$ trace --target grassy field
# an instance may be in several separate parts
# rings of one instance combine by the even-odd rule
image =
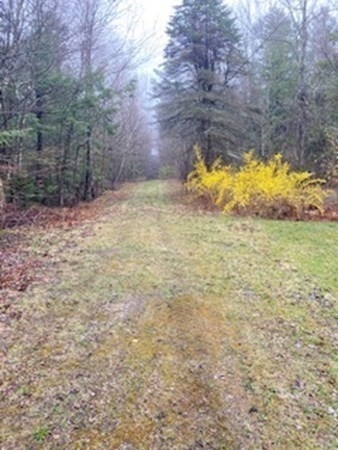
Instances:
[[[0,450],[43,449],[198,450],[336,449],[338,416],[337,375],[338,225],[333,223],[280,222],[233,218],[194,210],[180,194],[179,185],[173,182],[149,182],[124,187],[120,200],[107,193],[99,220],[86,222],[74,228],[46,231],[36,230],[27,250],[40,263],[40,279],[16,300],[11,318],[1,327]]]

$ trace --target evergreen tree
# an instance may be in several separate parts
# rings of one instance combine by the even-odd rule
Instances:
[[[239,111],[233,86],[243,64],[240,48],[240,37],[230,10],[221,0],[184,0],[182,5],[178,6],[169,24],[167,31],[170,39],[165,51],[165,63],[161,81],[158,86],[158,93],[160,98],[159,117],[163,137],[168,136],[181,143],[180,148],[181,175],[186,176],[186,172],[190,170],[194,144],[198,144],[201,148],[206,161],[209,165],[220,154],[228,160],[237,144],[241,132]]]
[[[310,45],[312,57],[311,86],[312,99],[311,112],[311,128],[309,132],[309,142],[307,147],[306,157],[311,169],[315,171],[325,178],[337,177],[338,171],[338,65],[338,17],[333,14],[328,8],[322,7],[311,28],[310,41]]]
[[[297,134],[296,125],[297,108],[294,101],[297,96],[297,67],[294,47],[292,43],[293,31],[291,21],[283,10],[273,7],[260,22],[259,27],[262,34],[262,39],[265,43],[261,60],[261,76],[260,80],[261,98],[263,105],[263,132],[262,153],[265,157],[275,153],[281,152],[290,158],[296,160],[293,154],[287,154],[297,146],[296,138]]]

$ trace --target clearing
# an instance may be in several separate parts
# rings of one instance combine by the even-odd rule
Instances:
[[[234,218],[194,210],[181,199],[179,184],[172,182],[148,182],[125,186],[120,195],[106,194],[99,218],[85,221],[74,227],[46,230],[39,228],[27,232],[30,237],[26,250],[36,262],[39,278],[1,311],[0,437],[0,449],[5,450],[37,449],[168,450],[337,449],[337,366],[338,228],[336,223],[281,222]]]

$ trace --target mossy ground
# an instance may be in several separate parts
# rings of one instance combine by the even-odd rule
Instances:
[[[337,356],[338,224],[261,221],[233,218],[195,211],[180,200],[178,183],[150,182],[126,186],[119,202],[108,194],[100,220],[87,222],[73,229],[36,232],[28,249],[45,269],[39,280],[14,306],[20,314],[2,329],[1,363],[0,448],[4,450],[37,449],[117,449],[190,450],[201,449],[337,449]]]

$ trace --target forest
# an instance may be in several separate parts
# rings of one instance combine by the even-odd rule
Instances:
[[[122,179],[133,179],[145,171],[150,150],[150,134],[138,93],[139,87],[133,67],[136,62],[136,52],[140,43],[131,42],[128,30],[120,33],[118,24],[126,13],[123,2],[113,0],[108,3],[101,0],[8,0],[0,3],[0,176],[4,183],[7,200],[25,206],[33,202],[49,205],[71,205],[83,200],[92,200],[106,189],[113,188]],[[130,11],[130,28],[135,19]]]
[[[239,165],[245,152],[253,149],[258,159],[267,160],[279,152],[293,169],[310,171],[330,182],[337,177],[338,119],[338,17],[334,3],[311,0],[288,0],[262,5],[253,1],[239,2],[232,9],[221,0],[185,1],[176,7],[167,27],[168,40],[162,65],[153,76],[153,88],[143,97],[144,81],[137,71],[140,53],[149,58],[143,42],[136,42],[128,31],[139,20],[128,8],[127,1],[115,0],[107,3],[102,0],[7,0],[0,3],[0,176],[7,201],[24,207],[34,202],[55,206],[72,205],[80,201],[94,199],[105,190],[115,188],[121,181],[156,175],[186,177],[192,169],[195,157],[194,146],[199,145],[208,166],[219,156],[227,164]],[[122,20],[128,24],[127,31],[120,26]],[[155,120],[149,104],[156,110]]]

